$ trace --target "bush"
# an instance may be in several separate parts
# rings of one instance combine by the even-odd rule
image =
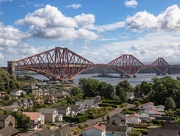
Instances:
[[[106,107],[110,106],[114,108],[117,108],[118,106],[118,105],[107,103],[103,103],[99,104],[99,107]]]
[[[126,107],[127,105],[127,103],[123,103],[122,102],[121,107]]]

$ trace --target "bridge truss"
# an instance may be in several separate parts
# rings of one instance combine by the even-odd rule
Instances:
[[[16,61],[13,63],[14,67],[20,69],[24,69],[34,71],[43,75],[52,80],[61,80],[59,81],[68,80],[73,80],[75,76],[84,71],[93,68],[97,68],[101,67],[105,68],[109,68],[113,69],[119,73],[124,75],[128,77],[134,76],[135,77],[139,70],[143,68],[152,68],[156,70],[156,73],[161,74],[166,74],[170,66],[163,58],[159,58],[150,65],[145,65],[135,57],[132,55],[128,54],[124,54],[121,56],[117,58],[106,64],[95,64],[79,55],[65,48],[56,47],[56,48],[47,51]],[[9,71],[12,71],[12,67],[10,68],[9,66]]]

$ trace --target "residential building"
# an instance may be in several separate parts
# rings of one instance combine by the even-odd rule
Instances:
[[[29,117],[31,122],[31,126],[30,129],[35,130],[36,128],[40,128],[45,122],[45,118],[43,114],[40,112],[24,112],[22,113]]]
[[[5,114],[7,115],[0,115],[0,128],[5,128],[9,126],[15,127],[15,117],[9,114]]]
[[[52,123],[61,121],[61,119],[60,121],[61,117],[59,117],[58,110],[54,108],[43,108],[39,110],[41,111],[40,112],[44,114],[45,118],[45,122],[48,123]]]
[[[22,90],[19,89],[15,89],[11,91],[10,94],[12,97],[20,97],[18,96],[24,95],[25,97],[26,93],[26,92]]]
[[[38,131],[30,135],[31,136],[54,136],[54,134],[51,130],[47,128],[44,128],[40,131]]]
[[[102,124],[94,124],[92,125],[87,127],[83,129],[83,131],[82,136],[106,136],[106,126]]]
[[[108,124],[111,125],[117,125],[117,126],[121,125],[125,125],[126,123],[126,118],[123,114],[119,113],[118,113],[114,115],[109,118],[109,120]]]
[[[139,109],[144,110],[151,108],[155,107],[154,106],[154,103],[150,102],[146,103],[145,103],[141,105],[139,105]]]
[[[81,113],[80,109],[81,105],[72,105],[70,106],[71,110],[71,115],[72,117],[77,116],[78,113]]]
[[[19,136],[18,133],[19,135],[19,130],[18,130],[11,126],[10,126],[0,129],[0,136]]]
[[[53,130],[54,136],[71,136],[71,134],[70,130],[69,125],[64,125],[66,126],[63,126],[57,129]]]
[[[11,112],[19,111],[20,109],[21,108],[16,105],[12,105],[10,106],[4,106],[4,108],[2,108],[6,111]]]
[[[122,126],[108,125],[106,127],[106,135],[111,136],[127,136],[128,134],[128,127],[124,125]]]
[[[148,132],[148,135],[146,136],[179,136],[179,130],[166,129],[162,128],[150,128]]]
[[[127,115],[126,114],[127,123],[133,124],[137,124],[141,123],[140,115],[136,113],[135,114]]]
[[[64,116],[71,116],[71,110],[70,106],[55,106],[57,107],[52,107],[58,110],[58,113],[63,115]]]
[[[148,114],[149,114],[149,117],[161,117],[162,115],[162,113],[157,111],[157,109],[155,108],[149,108],[144,111]]]

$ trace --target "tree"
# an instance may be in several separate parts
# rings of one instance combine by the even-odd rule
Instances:
[[[141,133],[137,131],[132,131],[134,132],[131,132],[130,136],[141,136]]]
[[[14,116],[16,120],[16,123],[17,127],[20,131],[21,132],[27,132],[30,127],[30,118],[20,112],[16,111],[18,112],[12,112],[12,116]]]
[[[174,100],[172,99],[174,98],[168,97],[165,102],[165,105],[166,109],[172,109],[172,110],[176,108],[176,105]]]
[[[117,85],[116,88],[116,94],[119,98],[121,103],[122,102],[123,104],[123,102],[127,102],[127,93],[124,89],[124,88],[119,85]]]

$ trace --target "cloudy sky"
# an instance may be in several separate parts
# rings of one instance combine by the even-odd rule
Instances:
[[[0,66],[6,66],[7,61],[15,61],[57,47],[65,47],[95,63],[107,63],[125,53],[132,54],[141,61],[150,63],[159,57],[162,57],[171,64],[177,63],[180,64],[180,0],[90,0],[92,1],[86,0],[0,0]]]

